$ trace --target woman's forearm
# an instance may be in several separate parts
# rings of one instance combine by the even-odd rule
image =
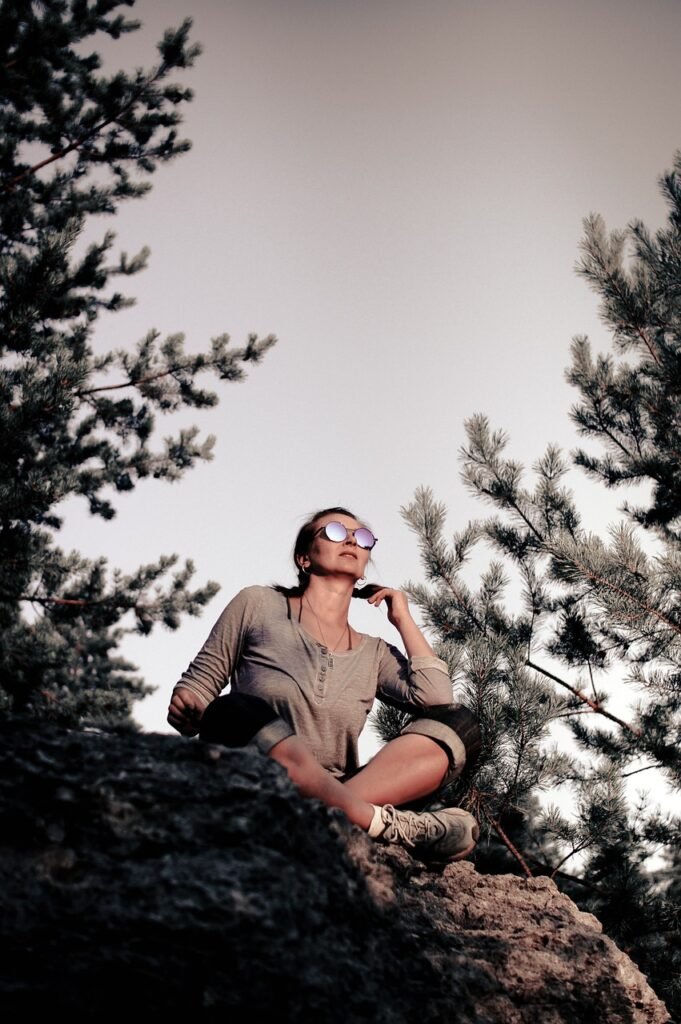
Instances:
[[[430,656],[434,656],[434,652],[430,644],[419,627],[409,613],[395,622],[395,626],[400,634],[406,653],[408,657]]]

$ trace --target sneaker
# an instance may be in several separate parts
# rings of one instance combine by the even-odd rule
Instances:
[[[429,812],[419,812],[397,809],[388,803],[381,808],[381,814],[384,825],[382,832],[374,838],[386,843],[399,843],[414,850],[417,856],[429,861],[450,862],[464,858],[473,851],[479,837],[479,826],[473,815],[459,808],[450,808]]]

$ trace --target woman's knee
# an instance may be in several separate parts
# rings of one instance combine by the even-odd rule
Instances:
[[[482,735],[478,718],[466,707],[456,704],[443,709],[441,720],[455,732],[463,744],[466,752],[466,768],[470,771],[474,766],[480,756],[482,745]]]
[[[401,734],[408,735],[414,733],[428,736],[446,752],[451,763],[448,776],[453,778],[465,768],[469,771],[473,768],[479,757],[481,749],[481,732],[479,722],[475,715],[462,705],[442,705],[428,708],[409,722]]]
[[[434,737],[425,734],[411,733],[397,738],[404,740],[411,744],[411,756],[407,755],[407,759],[421,770],[436,775],[447,771],[449,764],[449,755],[447,749]]]

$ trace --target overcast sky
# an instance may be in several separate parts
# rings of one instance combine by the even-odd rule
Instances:
[[[194,142],[191,152],[157,171],[150,196],[124,206],[114,220],[90,225],[95,234],[113,226],[120,247],[132,254],[147,243],[152,249],[150,268],[128,283],[138,305],[101,322],[96,347],[129,347],[150,329],[186,333],[188,349],[199,350],[225,330],[239,346],[250,332],[277,334],[279,342],[245,383],[221,385],[219,408],[158,421],[160,437],[192,422],[217,437],[215,459],[188,473],[180,484],[143,483],[132,495],[121,495],[113,524],[93,520],[71,502],[60,542],[127,570],[171,552],[196,561],[197,581],[216,580],[223,588],[200,619],[186,619],[175,634],[158,628],[149,638],[128,640],[123,650],[158,692],[137,706],[136,716],[146,730],[163,731],[171,687],[197,651],[225,603],[244,585],[293,580],[290,558],[293,539],[306,514],[326,505],[347,504],[379,535],[372,577],[394,587],[421,576],[416,543],[398,511],[424,483],[448,506],[451,532],[485,511],[463,490],[457,459],[467,417],[480,411],[511,434],[511,455],[531,465],[551,440],[569,449],[578,441],[567,413],[575,397],[563,379],[572,336],[587,333],[598,351],[609,347],[593,295],[574,271],[584,216],[597,210],[613,229],[638,216],[655,228],[665,215],[656,180],[681,144],[679,125],[681,6],[676,0],[477,0],[163,0],[139,0],[134,9],[145,28],[107,48],[108,60],[126,68],[153,65],[162,30],[191,14],[204,54],[181,80],[196,90],[182,132]],[[618,501],[574,475],[589,526],[603,529]],[[382,610],[353,609],[356,628],[397,640]]]

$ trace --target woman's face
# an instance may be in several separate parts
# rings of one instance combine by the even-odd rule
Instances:
[[[357,580],[364,576],[366,567],[370,557],[370,550],[359,546],[355,539],[353,531],[364,525],[352,517],[341,513],[322,515],[314,524],[314,535],[307,553],[301,560],[304,568],[314,574],[323,575],[345,575]],[[330,522],[339,522],[349,531],[345,539],[339,542],[329,540],[323,532],[323,527]]]

